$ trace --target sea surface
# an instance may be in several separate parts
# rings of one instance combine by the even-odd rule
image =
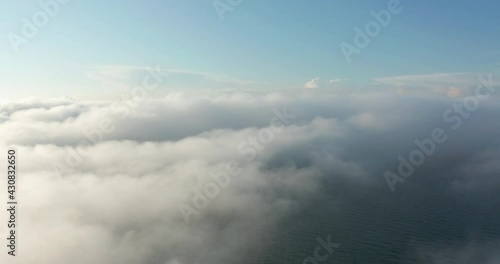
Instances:
[[[485,263],[493,251],[500,251],[500,209],[498,196],[494,194],[483,194],[452,191],[438,182],[430,180],[420,184],[409,183],[392,193],[388,188],[349,184],[327,186],[328,194],[306,205],[286,223],[282,224],[281,230],[265,238],[260,249],[254,252],[249,252],[248,263],[270,263],[274,264],[295,263],[315,263],[303,261],[314,254],[314,249],[319,245],[317,238],[325,240],[331,235],[331,242],[342,244],[325,260],[316,263],[370,263],[374,264],[409,263],[452,263],[457,259],[467,262],[464,258],[475,261],[469,263]]]

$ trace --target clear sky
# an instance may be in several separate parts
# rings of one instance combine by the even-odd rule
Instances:
[[[161,89],[284,89],[308,86],[316,88],[318,83],[341,83],[345,81],[367,84],[377,78],[444,73],[496,72],[500,66],[499,0],[470,1],[462,0],[445,1],[401,0],[401,13],[392,15],[390,23],[373,38],[371,43],[358,54],[353,54],[351,64],[347,62],[339,46],[343,42],[354,44],[355,27],[361,28],[374,19],[369,12],[386,9],[390,0],[353,1],[341,0],[322,1],[284,0],[245,0],[219,17],[212,0],[148,0],[142,1],[120,0],[97,1],[93,0],[71,0],[54,12],[46,24],[40,27],[36,35],[18,46],[18,53],[11,43],[12,33],[22,37],[23,17],[33,22],[33,15],[43,11],[39,1],[3,1],[0,17],[0,30],[4,40],[0,42],[0,86],[6,97],[32,95],[51,96],[74,95],[99,95],[103,93],[103,82],[124,86],[135,85],[134,70],[158,65],[170,78]]]

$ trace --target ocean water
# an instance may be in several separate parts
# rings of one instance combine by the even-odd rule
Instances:
[[[486,263],[494,250],[499,253],[500,230],[500,213],[499,200],[495,194],[476,194],[454,192],[432,181],[421,184],[408,184],[392,194],[388,188],[353,185],[346,184],[341,187],[330,186],[326,196],[316,200],[305,206],[285,224],[284,222],[280,231],[265,238],[259,251],[249,253],[248,263],[303,263],[304,259],[314,255],[314,250],[319,244],[316,240],[319,236],[325,240],[329,234],[332,242],[342,244],[325,260],[316,263],[378,263],[382,264],[401,263],[454,263],[457,259],[466,263]]]

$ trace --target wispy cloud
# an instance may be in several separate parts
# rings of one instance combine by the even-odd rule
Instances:
[[[319,80],[322,78],[318,77],[317,78],[313,78],[313,79],[304,84],[304,88],[310,89],[314,89],[319,87]]]
[[[171,85],[172,88],[181,88],[190,87],[226,89],[231,88],[248,88],[252,85],[258,84],[256,82],[242,79],[228,75],[200,71],[181,69],[168,69],[160,67],[161,66],[144,67],[121,65],[106,65],[102,66],[99,66],[95,69],[87,72],[85,77],[98,81],[106,86],[121,89],[129,87],[137,81],[136,78],[142,76],[144,72],[154,70],[155,73],[166,79],[166,83]]]

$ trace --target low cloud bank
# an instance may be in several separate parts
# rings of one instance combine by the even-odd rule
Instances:
[[[4,150],[11,145],[18,149],[20,182],[21,220],[20,254],[15,263],[163,263],[169,264],[214,263],[249,263],[248,253],[266,246],[265,236],[279,231],[284,222],[310,207],[338,184],[345,183],[360,188],[349,190],[355,193],[369,187],[391,193],[382,172],[397,169],[399,155],[406,155],[415,148],[414,140],[425,137],[437,126],[445,129],[449,138],[422,166],[416,174],[397,186],[397,191],[403,192],[413,187],[439,182],[438,188],[445,192],[480,196],[492,193],[500,186],[498,178],[500,151],[500,108],[496,96],[484,102],[465,120],[459,130],[451,130],[442,113],[461,100],[434,96],[372,95],[317,95],[310,93],[299,95],[276,94],[260,95],[234,93],[229,95],[189,97],[182,94],[172,94],[165,97],[137,102],[80,101],[71,99],[30,99],[0,103],[0,144]],[[239,171],[210,199],[203,187],[216,181],[210,175],[224,170],[231,161],[237,164]],[[293,114],[293,118],[275,125],[280,129],[270,130],[279,118],[276,112]],[[190,214],[188,224],[179,207],[184,204],[196,209],[196,213]],[[196,208],[193,199],[210,200],[204,208]],[[345,202],[332,199],[332,204]]]

